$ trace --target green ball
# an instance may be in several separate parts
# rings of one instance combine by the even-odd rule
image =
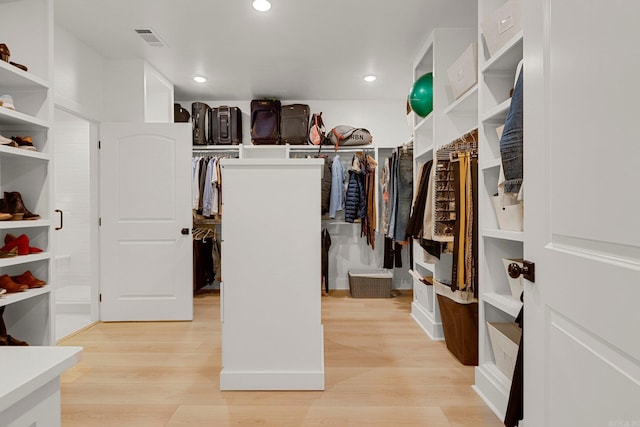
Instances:
[[[425,74],[415,81],[411,89],[409,97],[409,102],[412,109],[419,116],[424,118],[432,112],[433,108],[433,74],[431,73]]]

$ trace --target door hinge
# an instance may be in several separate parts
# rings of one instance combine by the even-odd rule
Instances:
[[[102,302],[102,295],[100,292],[99,297],[99,302]]]

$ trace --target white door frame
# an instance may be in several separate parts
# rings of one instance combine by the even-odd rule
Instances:
[[[90,258],[91,262],[90,271],[90,287],[91,291],[90,298],[90,320],[93,322],[100,320],[99,303],[100,286],[99,227],[99,169],[98,146],[98,130],[99,120],[81,112],[74,108],[57,103],[55,103],[54,108],[74,116],[89,123],[90,129],[89,154],[90,204]],[[55,217],[56,225],[59,219]],[[55,189],[55,181],[53,184]]]

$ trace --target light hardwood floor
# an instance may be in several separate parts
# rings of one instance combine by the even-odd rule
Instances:
[[[371,426],[498,427],[503,425],[473,391],[473,368],[463,366],[448,351],[444,343],[430,341],[409,315],[411,299],[409,294],[390,299],[353,299],[338,291],[322,299],[325,340],[325,392],[220,392],[217,388],[221,366],[219,294],[200,295],[195,298],[194,322],[134,323],[100,323],[64,341],[61,345],[79,345],[84,347],[82,362],[62,376],[62,423],[63,427],[126,426],[139,427],[154,426]]]

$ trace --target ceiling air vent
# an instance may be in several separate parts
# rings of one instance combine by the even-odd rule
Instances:
[[[150,29],[136,29],[134,30],[149,46],[156,47],[166,47],[166,44]]]

